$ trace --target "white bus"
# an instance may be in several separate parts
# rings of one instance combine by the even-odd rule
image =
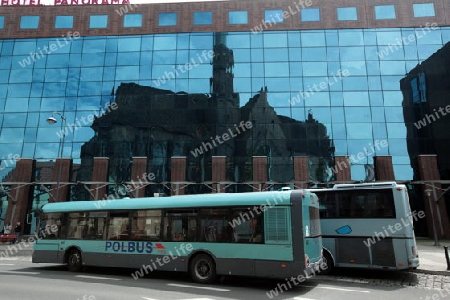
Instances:
[[[414,269],[419,266],[419,261],[413,227],[413,220],[424,217],[424,212],[411,212],[408,194],[406,186],[392,182],[381,182],[379,183],[349,184],[336,184],[333,188],[321,189],[310,189],[319,197],[321,226],[322,230],[324,250],[324,257],[327,261],[329,273],[334,267],[342,267],[397,270]]]

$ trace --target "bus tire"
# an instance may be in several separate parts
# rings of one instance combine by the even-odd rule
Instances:
[[[199,283],[211,283],[215,281],[217,277],[216,270],[215,262],[209,255],[205,254],[199,254],[192,258],[189,269],[190,275],[193,281]]]
[[[334,268],[334,262],[332,257],[329,251],[324,249],[323,252],[323,258],[327,267],[325,270],[321,270],[320,274],[325,275],[331,274]]]
[[[76,272],[81,272],[83,267],[82,266],[82,260],[81,253],[77,250],[73,250],[68,254],[67,264],[69,271]]]

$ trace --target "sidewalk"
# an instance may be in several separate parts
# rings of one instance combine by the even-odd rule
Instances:
[[[444,275],[450,276],[450,271],[447,271],[447,266],[444,248],[444,246],[450,246],[450,240],[439,240],[440,246],[434,246],[434,240],[426,238],[416,238],[417,246],[419,254],[419,261],[420,265],[416,272],[435,274]],[[449,250],[449,256],[450,254],[450,248]]]

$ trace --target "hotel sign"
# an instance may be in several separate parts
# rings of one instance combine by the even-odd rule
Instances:
[[[101,5],[122,4],[130,4],[130,0],[53,0],[53,5],[57,6],[62,5]],[[40,0],[0,0],[0,6],[41,6],[43,5]]]

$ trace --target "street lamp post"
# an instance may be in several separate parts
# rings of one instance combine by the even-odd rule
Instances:
[[[47,118],[47,122],[50,124],[55,124],[57,123],[57,119],[53,116],[53,114],[59,115],[61,119],[61,129],[62,140],[60,144],[59,158],[62,160],[63,155],[63,151],[65,140],[65,135],[66,137],[65,130],[66,118],[59,112],[53,112],[53,113],[51,117]],[[62,161],[60,161],[60,164],[58,169],[57,186],[56,201],[60,200],[59,199],[60,187],[61,179],[62,165]]]
[[[440,246],[440,244],[438,240],[436,228],[434,217],[433,207],[432,204],[430,196],[431,196],[432,190],[430,189],[426,189],[425,192],[428,198],[430,209],[432,222],[433,226],[434,242],[434,246]]]

